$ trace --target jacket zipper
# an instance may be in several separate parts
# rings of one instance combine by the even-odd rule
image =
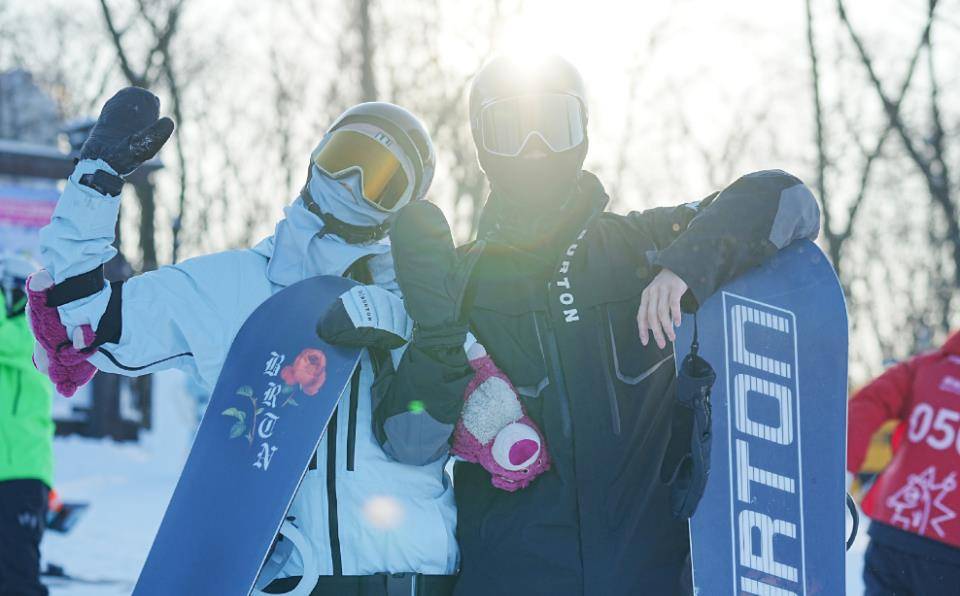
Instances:
[[[356,435],[357,415],[359,399],[359,391],[361,368],[360,364],[358,363],[351,380],[349,411],[347,441],[347,471],[355,471],[355,457]]]
[[[337,463],[336,459],[338,407],[331,417],[326,429],[327,439],[327,458],[326,475],[328,499],[328,522],[332,564],[333,568],[333,575],[338,576],[342,575],[342,560],[339,535],[336,484],[336,471]]]
[[[570,440],[571,446],[571,457],[573,468],[572,472],[576,477],[576,440],[572,432],[570,402],[567,392],[564,373],[562,369],[556,338],[551,319],[549,308],[544,316],[547,335],[545,344],[551,361],[551,368],[557,381],[556,386],[557,395],[560,399],[561,411],[561,418],[564,436]],[[575,481],[573,485],[576,501],[576,509],[578,536],[578,554],[581,572],[581,579],[584,583],[586,579],[584,568],[582,524],[580,509],[579,488]],[[548,299],[549,299],[552,282],[548,282],[546,287]],[[585,586],[581,584],[581,592],[585,593]],[[533,318],[536,322],[536,313]],[[539,329],[537,330],[539,340]]]
[[[537,321],[536,313],[534,313],[534,320],[535,330],[542,348],[545,348],[549,358],[549,367],[553,372],[557,382],[557,395],[560,401],[560,408],[562,428],[565,437],[569,439],[572,435],[572,428],[570,406],[562,371],[555,336],[550,319],[549,311],[544,318],[545,338],[540,338],[540,327]]]
[[[567,391],[564,373],[552,321],[551,299],[554,281],[552,276],[545,286],[548,305],[545,318],[546,330],[548,334],[547,347],[557,379],[557,394],[561,400],[561,410],[564,435],[571,440],[571,453],[574,475],[576,475],[576,440],[572,433],[570,400]],[[586,592],[586,574],[584,568],[582,522],[580,507],[579,488],[576,482],[573,483],[576,499],[576,508],[578,535],[578,553],[580,562],[581,578],[581,592]],[[587,231],[600,212],[595,210],[583,224],[583,232]],[[553,270],[555,274],[559,271],[564,255],[561,255],[557,260]]]
[[[555,282],[552,274],[545,287],[548,306],[546,311],[545,322],[546,331],[548,335],[546,345],[555,374],[558,378],[558,394],[561,400],[561,410],[563,429],[565,437],[572,437],[571,411],[570,402],[566,389],[565,380],[552,321],[551,301],[553,286]],[[584,235],[600,212],[595,211],[584,223],[582,228]],[[564,251],[556,261],[552,270],[554,275],[560,270],[562,262],[566,255]],[[539,329],[536,330],[539,336]]]

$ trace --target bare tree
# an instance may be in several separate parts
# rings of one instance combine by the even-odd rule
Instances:
[[[884,147],[893,128],[893,123],[886,124],[871,146],[867,147],[857,140],[857,145],[862,156],[862,163],[856,188],[852,197],[845,201],[839,200],[831,193],[827,178],[832,162],[826,139],[826,128],[821,87],[821,73],[815,35],[815,23],[810,0],[805,0],[806,16],[806,38],[810,63],[816,152],[817,158],[816,173],[814,185],[823,205],[823,235],[827,250],[833,264],[845,286],[849,289],[849,281],[844,274],[843,261],[843,247],[853,234],[858,215],[869,191],[873,167],[883,154]],[[922,52],[929,44],[929,31],[932,24],[932,18],[927,23],[914,50],[897,95],[893,102],[894,109],[898,111],[908,92]],[[835,210],[845,210],[845,221],[842,225],[836,222]]]
[[[372,0],[358,0],[357,5],[357,30],[360,43],[360,49],[361,101],[373,101],[377,99],[377,88],[374,71],[374,42],[375,34],[371,20],[371,8]]]
[[[941,209],[945,217],[946,229],[945,241],[951,246],[955,282],[960,285],[960,226],[945,144],[945,135],[939,90],[939,84],[933,58],[934,47],[930,40],[932,26],[935,20],[937,0],[928,0],[927,20],[921,44],[928,56],[930,130],[920,134],[904,121],[901,111],[901,100],[890,97],[884,88],[874,65],[874,61],[848,17],[843,0],[837,0],[837,11],[852,41],[892,127],[899,137],[906,152],[923,176],[932,202]]]
[[[136,10],[124,27],[118,26],[114,8],[105,0],[100,0],[101,12],[113,47],[118,58],[121,71],[129,85],[147,88],[154,87],[164,82],[172,100],[172,112],[178,123],[184,123],[181,88],[174,69],[171,45],[177,31],[185,0],[176,0],[148,3],[144,0],[137,0]],[[141,270],[153,270],[158,266],[155,223],[156,211],[156,188],[150,181],[135,186],[140,208],[139,241],[141,252]],[[179,214],[174,225],[174,251],[176,260],[181,221],[187,193],[187,169],[181,140],[182,136],[179,132],[175,136],[175,144],[178,161],[179,183]],[[140,66],[134,65],[134,51],[124,43],[124,34],[137,24],[146,26],[153,37]]]

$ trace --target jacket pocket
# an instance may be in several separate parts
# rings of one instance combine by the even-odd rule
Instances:
[[[660,351],[655,344],[641,345],[636,320],[638,301],[615,302],[598,306],[598,323],[595,335],[595,349],[605,372],[598,391],[602,391],[606,394],[612,433],[631,443],[648,434],[644,429],[658,417],[664,390],[668,390],[675,371],[672,346]]]
[[[610,372],[612,368],[616,372],[616,364],[614,363],[615,353],[615,345],[612,339],[612,333],[600,325],[597,329],[598,347],[604,367],[607,372],[603,377],[610,410],[610,414],[612,431],[614,435],[620,435],[621,431],[621,417],[617,393],[613,378]],[[601,310],[606,314],[606,306]]]
[[[600,331],[606,336],[604,353],[608,354],[610,369],[617,381],[630,386],[637,386],[673,360],[673,350],[669,346],[661,351],[654,345],[643,346],[640,340],[636,320],[639,302],[628,302],[603,305],[601,309],[602,316],[601,323],[606,327]]]

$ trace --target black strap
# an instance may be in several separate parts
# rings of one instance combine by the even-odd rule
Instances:
[[[346,466],[348,471],[355,471],[356,430],[359,399],[359,390],[361,370],[360,364],[358,364],[351,379],[347,442]]]
[[[695,311],[693,314],[694,327],[693,336],[690,348],[690,353],[695,356],[698,355],[699,346],[698,337],[698,331],[697,316]]]
[[[340,541],[336,485],[336,455],[338,407],[333,413],[327,426],[327,459],[326,480],[328,496],[328,519],[333,575],[342,576],[342,561]]]
[[[306,186],[301,191],[300,195],[307,209],[322,220],[325,226],[324,233],[331,233],[340,237],[350,244],[367,244],[385,238],[390,228],[390,219],[376,226],[360,226],[347,223],[330,214],[323,212],[313,200]]]
[[[66,279],[62,282],[51,287],[47,294],[46,303],[47,307],[58,307],[95,294],[103,290],[104,279],[103,264],[92,270]]]
[[[120,281],[110,282],[111,294],[106,308],[98,324],[95,335],[95,341],[85,350],[90,351],[106,343],[119,343],[122,333],[122,286],[125,281]]]
[[[121,193],[124,182],[122,178],[99,169],[92,174],[88,173],[84,174],[80,177],[79,183],[90,188],[103,195],[117,196]]]
[[[451,596],[457,577],[456,575],[428,575],[412,573],[400,573],[394,574],[380,573],[375,575],[361,576],[320,576],[310,596],[341,596],[362,594],[373,596],[382,596],[396,594],[404,596]],[[285,594],[297,587],[302,578],[301,576],[292,576],[273,580],[263,591],[268,594]]]
[[[857,537],[859,529],[859,514],[853,497],[848,493],[846,493],[846,504],[852,519],[852,526],[850,534],[846,541],[846,549],[848,552],[853,545]]]
[[[386,596],[408,596],[417,594],[417,575],[412,573],[398,573],[396,574],[384,574],[385,578],[385,588]]]
[[[369,260],[375,255],[369,254],[359,258],[350,265],[342,276],[353,280],[361,284],[370,285],[374,283],[373,277],[369,267]]]

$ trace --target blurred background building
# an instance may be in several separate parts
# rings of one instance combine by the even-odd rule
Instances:
[[[52,98],[36,85],[30,73],[20,68],[0,73],[0,252],[24,253],[38,262],[38,230],[49,222],[59,195],[61,182],[72,172],[74,160],[95,121],[87,117],[65,126]],[[90,384],[82,389],[71,399],[59,399],[54,402],[57,435],[75,434],[91,437],[109,437],[121,441],[136,440],[140,430],[151,428],[151,382],[149,376],[133,379],[99,372]],[[110,281],[124,279],[133,274],[133,269],[121,252],[104,266],[105,277]],[[137,186],[152,185],[150,174],[163,166],[155,160],[131,178],[130,183]]]

